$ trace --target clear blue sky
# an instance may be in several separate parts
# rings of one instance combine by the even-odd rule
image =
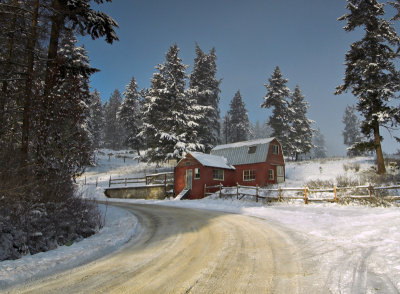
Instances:
[[[86,37],[79,40],[85,44],[92,65],[102,71],[92,76],[91,87],[99,90],[103,101],[108,100],[114,89],[119,89],[122,93],[133,75],[136,78],[139,88],[149,87],[151,78],[157,64],[164,62],[167,49],[176,42],[181,50],[180,55],[184,64],[190,65],[188,75],[192,70],[193,60],[195,56],[195,41],[205,51],[216,48],[218,72],[218,78],[222,78],[220,100],[221,117],[225,114],[236,91],[240,89],[248,111],[250,122],[267,121],[271,111],[259,108],[266,93],[265,86],[274,69],[278,64],[284,77],[289,79],[288,86],[293,91],[297,83],[310,106],[308,116],[316,122],[314,126],[320,128],[326,139],[327,147],[330,155],[341,155],[346,153],[341,133],[343,128],[342,118],[346,104],[355,104],[357,100],[350,94],[334,96],[335,87],[340,84],[344,74],[344,57],[351,43],[360,38],[359,32],[348,33],[343,30],[344,22],[338,22],[337,18],[346,13],[346,0],[249,0],[245,1],[233,0],[148,0],[122,1],[114,0],[114,2],[100,5],[98,9],[113,17],[119,24],[117,31],[120,41],[110,45],[103,40],[92,40]],[[391,153],[400,148],[390,137],[387,132],[383,130],[385,138],[383,145],[384,151]]]

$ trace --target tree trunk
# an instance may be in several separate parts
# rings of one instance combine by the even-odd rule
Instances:
[[[47,63],[46,67],[45,86],[45,90],[44,92],[45,96],[48,94],[52,86],[50,82],[52,74],[51,73],[55,65],[55,60],[57,56],[58,47],[59,39],[62,28],[64,24],[65,16],[62,10],[62,4],[60,0],[55,0],[53,3],[53,8],[54,14],[51,19],[52,24],[48,52]]]
[[[27,65],[27,71],[25,89],[24,94],[24,109],[23,114],[22,137],[21,148],[22,156],[22,160],[25,161],[28,157],[29,134],[30,130],[31,99],[33,82],[34,55],[34,52],[37,39],[38,12],[39,10],[39,0],[35,0],[34,3],[31,27],[31,29],[27,45],[27,52],[28,56]]]
[[[379,126],[378,122],[374,122],[374,128],[373,126],[374,133],[375,151],[376,151],[378,170],[378,174],[385,174],[386,172],[384,161],[384,159],[381,144],[381,139],[380,135]]]
[[[14,41],[14,32],[16,24],[16,13],[14,13],[11,23],[11,31],[9,34],[5,64],[4,72],[5,74],[4,79],[5,79],[2,83],[2,93],[0,96],[0,138],[2,137],[5,131],[6,127],[5,118],[4,120],[8,94],[8,83],[6,79],[6,76],[10,73],[11,69],[11,61],[13,53]],[[16,6],[17,8],[18,2],[14,0],[12,4]]]

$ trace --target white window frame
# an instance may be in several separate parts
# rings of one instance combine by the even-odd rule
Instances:
[[[213,169],[213,180],[218,180],[223,181],[224,179],[224,170],[222,169]],[[216,177],[216,171],[218,171],[218,176],[219,176],[221,172],[222,174],[222,178]]]
[[[275,180],[274,170],[273,169],[270,169],[268,170],[269,180]]]
[[[200,168],[195,168],[194,171],[194,179],[196,180],[200,179]]]
[[[272,149],[272,153],[274,153],[272,154],[279,155],[279,146],[274,144],[272,146],[273,151]]]
[[[256,174],[255,170],[243,170],[243,181],[255,181],[256,175]]]

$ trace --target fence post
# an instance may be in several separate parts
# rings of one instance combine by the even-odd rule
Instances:
[[[87,184],[86,177],[85,175],[85,186]]]
[[[258,190],[259,188],[257,183],[256,188],[256,202],[258,202]]]
[[[337,188],[338,187],[334,186],[334,202],[338,203],[336,202],[338,202],[337,195]]]
[[[167,177],[165,173],[164,176],[164,184],[165,194],[165,198],[167,195]]]
[[[96,189],[98,186],[98,176],[96,179]]]
[[[278,187],[278,198],[280,202],[282,199],[282,191],[281,187]]]
[[[206,196],[206,191],[207,187],[206,189],[206,184],[204,184],[204,194],[203,198],[207,197]]]
[[[237,190],[236,189],[237,201],[238,199],[239,189],[239,185],[237,181],[237,186],[236,184]]]
[[[304,194],[304,198],[305,204],[308,204],[307,193],[307,187],[305,184]]]
[[[219,197],[222,198],[222,185],[220,182],[219,186],[220,188],[219,193]]]
[[[372,200],[373,192],[373,187],[371,183],[369,183],[369,188],[368,186],[369,192],[370,200]]]

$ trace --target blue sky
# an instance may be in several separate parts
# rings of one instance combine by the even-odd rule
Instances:
[[[330,155],[342,155],[346,153],[341,133],[343,128],[342,118],[346,104],[355,104],[357,100],[350,94],[334,96],[335,87],[341,84],[345,69],[343,64],[345,55],[351,43],[360,39],[360,32],[347,33],[343,30],[344,22],[338,22],[337,18],[346,13],[346,0],[203,0],[199,1],[189,0],[151,0],[115,1],[101,5],[99,9],[113,17],[119,24],[117,31],[120,41],[110,45],[103,40],[92,40],[86,37],[79,40],[85,44],[92,65],[102,71],[92,76],[91,86],[98,89],[103,100],[108,100],[114,89],[119,89],[122,93],[133,75],[136,78],[139,88],[149,87],[155,65],[165,61],[165,54],[171,45],[178,43],[183,63],[189,65],[188,74],[192,71],[193,60],[195,56],[195,41],[205,52],[216,47],[218,78],[222,78],[220,100],[221,115],[225,114],[236,91],[240,89],[252,123],[267,121],[271,111],[259,108],[266,93],[265,86],[275,67],[279,66],[284,77],[289,79],[288,86],[293,91],[297,83],[310,106],[308,117],[316,122],[314,126],[320,128],[326,139],[327,147]],[[395,152],[400,146],[383,130],[384,139],[383,148],[385,152]]]

